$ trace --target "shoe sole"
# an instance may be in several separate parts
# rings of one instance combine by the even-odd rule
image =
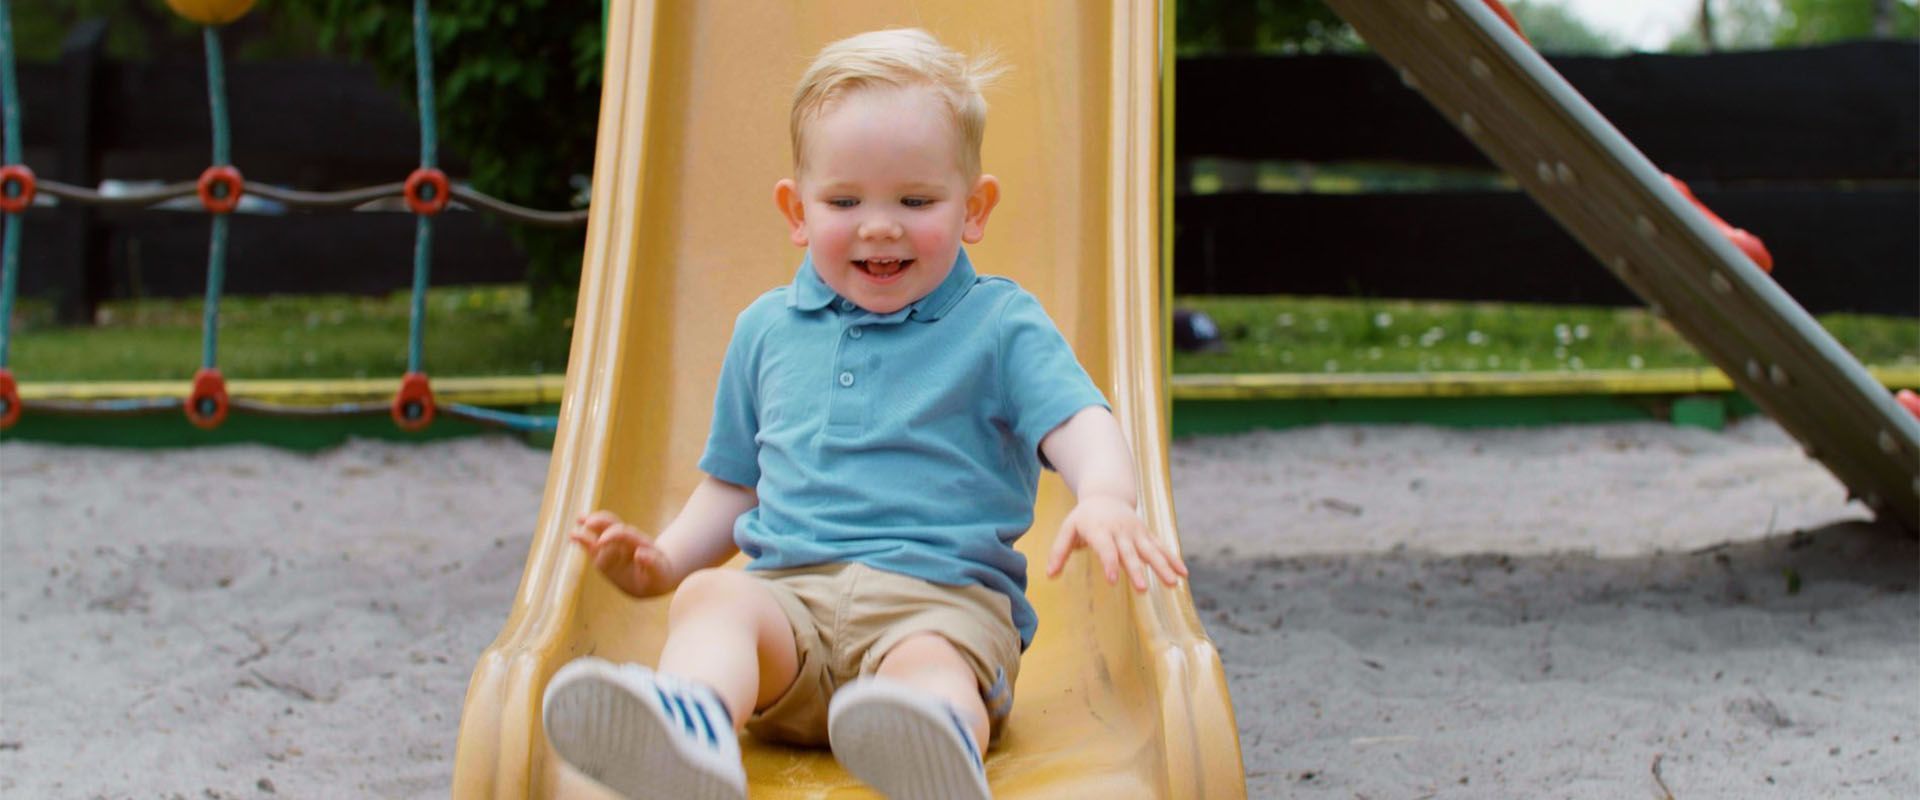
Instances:
[[[612,678],[610,666],[597,664],[570,664],[557,673],[543,702],[543,721],[553,749],[570,766],[630,800],[746,800],[746,795],[724,778],[702,768],[699,763],[680,752],[678,726]]]
[[[847,770],[889,798],[897,800],[992,800],[979,766],[967,755],[965,742],[944,711],[934,711],[906,691],[889,688],[871,690],[871,694],[854,703],[836,709],[830,716],[829,733],[834,755]]]

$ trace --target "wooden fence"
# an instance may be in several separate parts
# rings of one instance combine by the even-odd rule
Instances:
[[[1920,45],[1911,42],[1872,42],[1809,49],[1694,56],[1637,55],[1618,58],[1551,58],[1552,64],[1659,167],[1684,180],[1723,218],[1762,237],[1776,259],[1775,279],[1809,310],[1920,315]],[[1633,296],[1526,196],[1515,191],[1332,194],[1188,193],[1176,197],[1176,293],[1286,293],[1631,305]],[[1185,163],[1200,157],[1321,163],[1393,162],[1445,168],[1493,170],[1490,163],[1384,63],[1370,56],[1191,58],[1178,63],[1175,152]]]
[[[1776,257],[1776,279],[1809,309],[1920,314],[1920,45],[1883,41],[1801,50],[1712,55],[1551,59],[1558,69],[1663,169],[1692,183],[1698,195],[1726,219],[1763,237]],[[1182,193],[1176,198],[1175,287],[1178,293],[1280,293],[1630,305],[1633,298],[1523,194],[1506,190],[1334,194]],[[1367,56],[1186,58],[1177,64],[1176,156],[1344,164],[1376,162],[1492,170],[1483,157],[1383,63]],[[71,34],[60,62],[20,65],[27,163],[43,176],[87,187],[109,178],[178,180],[194,178],[208,163],[210,139],[202,63],[195,57],[148,63],[117,63],[102,58],[103,27],[83,24]],[[363,66],[332,62],[234,63],[228,73],[234,160],[250,178],[312,191],[399,181],[417,164],[417,121],[406,101]],[[203,213],[98,209],[70,205],[28,214],[20,289],[25,295],[55,298],[67,318],[84,320],[104,297],[196,295],[203,291],[208,227]],[[233,223],[227,290],[233,293],[330,292],[384,293],[411,285],[412,217],[396,213],[240,214]],[[502,226],[474,213],[447,213],[435,227],[435,284],[518,282],[526,267]],[[456,156],[442,166],[457,177],[466,171]]]

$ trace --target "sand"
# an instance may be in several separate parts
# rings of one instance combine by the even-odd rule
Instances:
[[[1903,533],[1872,527],[1835,481],[1770,423],[1757,420],[1717,433],[1649,424],[1464,432],[1414,427],[1324,428],[1176,442],[1174,482],[1197,603],[1226,660],[1252,797],[1680,797],[1920,796],[1920,549]],[[446,797],[461,702],[473,660],[498,631],[519,578],[545,477],[547,454],[501,437],[412,446],[358,442],[312,457],[253,446],[149,452],[0,443],[0,796],[28,798]]]

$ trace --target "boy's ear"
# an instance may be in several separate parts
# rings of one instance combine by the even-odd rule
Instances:
[[[997,178],[989,174],[982,174],[975,182],[967,198],[965,223],[962,233],[962,241],[971,245],[980,242],[983,238],[988,218],[998,202],[1000,186]]]
[[[800,197],[796,181],[790,177],[777,182],[774,188],[774,202],[790,226],[790,241],[797,246],[804,247],[809,244],[804,223],[804,204]]]

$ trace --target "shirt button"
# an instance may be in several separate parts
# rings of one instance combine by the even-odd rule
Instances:
[[[838,378],[840,385],[844,387],[851,387],[854,383],[854,375],[850,372],[842,372]]]
[[[863,335],[863,329],[856,327],[848,329],[847,334],[851,339],[860,339]]]
[[[842,311],[850,311],[854,309],[855,305],[852,301],[843,299],[840,304]]]

